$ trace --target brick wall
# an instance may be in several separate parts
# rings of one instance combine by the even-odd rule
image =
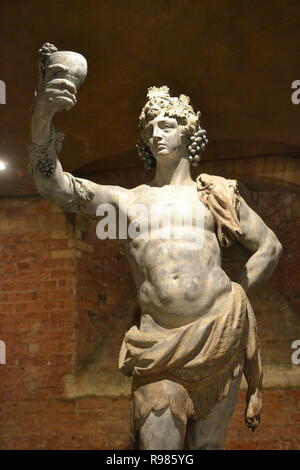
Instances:
[[[112,447],[121,448],[129,447],[128,414],[128,400],[113,398],[103,398],[68,401],[64,399],[63,377],[84,368],[105,336],[121,306],[126,309],[126,299],[130,294],[130,277],[123,274],[125,261],[124,256],[116,246],[111,246],[104,242],[99,249],[93,225],[84,218],[72,214],[67,216],[48,202],[38,197],[32,198],[0,201],[0,250],[1,254],[0,273],[0,339],[6,343],[6,365],[0,364],[0,449],[108,448]],[[125,435],[119,436],[119,423],[124,422]],[[114,269],[110,266],[113,260]]]
[[[258,212],[261,215],[268,226],[273,229],[283,245],[284,253],[274,274],[274,280],[276,280],[279,290],[286,296],[298,312],[300,312],[300,271],[299,267],[300,263],[299,237],[300,219],[300,193],[276,192],[268,192],[267,194],[260,192],[256,192],[253,196]]]
[[[93,396],[93,391],[66,401],[64,390],[64,376],[70,375],[76,378],[91,366],[102,371],[117,370],[116,358],[123,332],[134,318],[133,287],[124,255],[117,246],[110,242],[100,242],[96,239],[94,224],[77,215],[66,216],[48,202],[38,198],[0,200],[0,280],[1,284],[0,303],[0,337],[7,345],[7,365],[0,365],[0,448],[32,449],[129,449],[128,398],[120,396]],[[299,195],[287,193],[255,193],[254,198],[259,211],[268,224],[276,231],[285,248],[285,257],[271,283],[252,299],[256,308],[264,352],[263,356],[267,364],[289,365],[291,339],[300,339],[299,301],[298,269],[299,249],[295,216],[299,214]],[[264,449],[290,448],[300,450],[300,404],[299,388],[283,388],[264,391],[264,414],[260,429],[253,433],[246,431],[243,424],[243,391],[227,439],[227,448]],[[104,352],[104,337],[108,346]],[[115,326],[120,321],[120,330]]]
[[[11,446],[11,439],[16,444],[32,436],[36,423],[42,416],[41,412],[47,404],[61,398],[63,386],[60,377],[73,367],[75,359],[75,342],[76,320],[74,314],[75,265],[74,250],[69,248],[69,241],[73,235],[73,228],[65,216],[46,202],[37,198],[11,201],[1,201],[0,244],[1,255],[0,272],[1,281],[0,308],[0,337],[6,344],[6,365],[1,365],[0,400],[1,412],[0,425],[1,447]]]
[[[116,322],[119,315],[124,315],[131,298],[135,292],[128,267],[125,254],[117,243],[109,240],[100,241],[96,236],[96,222],[77,216],[76,222],[85,241],[81,243],[81,256],[77,261],[77,299],[79,334],[76,353],[77,365],[80,369],[86,366],[91,360],[101,343],[101,339],[106,338]]]
[[[130,449],[129,430],[129,406],[127,398],[112,399],[106,397],[86,398],[70,402],[55,399],[7,401],[0,404],[1,433],[0,442],[0,449],[116,449],[123,450]],[[300,389],[286,389],[284,390],[268,390],[264,392],[264,410],[259,428],[254,432],[249,431],[245,428],[243,415],[245,394],[240,392],[239,398],[231,425],[228,431],[225,448],[229,450],[300,450]]]
[[[244,411],[245,393],[241,392],[240,393],[235,412],[227,435],[226,444],[226,449],[237,450],[300,450],[300,388],[287,388],[289,389],[265,390],[263,393],[263,407],[262,420],[258,428],[253,432],[246,429],[244,425]]]

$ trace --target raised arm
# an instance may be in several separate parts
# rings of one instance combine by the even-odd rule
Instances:
[[[63,171],[61,164],[57,156],[62,147],[63,134],[55,131],[53,123],[53,117],[57,112],[70,110],[76,103],[76,80],[70,81],[69,76],[69,67],[63,59],[62,52],[56,52],[56,64],[49,62],[49,56],[54,57],[56,48],[48,43],[48,48],[52,47],[55,51],[41,57],[40,68],[40,84],[32,108],[31,129],[32,143],[29,147],[30,161],[29,168],[37,189],[42,196],[52,201],[66,211],[77,212],[82,212],[88,215],[95,216],[97,207],[101,203],[109,203],[117,205],[120,198],[127,198],[128,190],[116,186],[100,185],[84,179],[76,178],[72,175]],[[84,62],[84,57],[80,56]],[[60,64],[59,59],[62,59]]]
[[[245,290],[249,290],[257,284],[270,276],[277,264],[282,251],[282,246],[274,233],[252,209],[247,204],[242,197],[239,211],[240,219],[240,224],[244,234],[239,240],[244,246],[254,253],[248,260],[243,269],[239,282]]]

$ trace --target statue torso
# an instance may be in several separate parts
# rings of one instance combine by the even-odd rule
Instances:
[[[156,322],[165,327],[172,328],[186,324],[202,316],[217,314],[231,289],[231,281],[221,267],[221,250],[215,232],[215,225],[212,215],[199,199],[195,183],[188,186],[164,186],[160,188],[144,185],[132,190],[132,196],[127,208],[129,224],[135,219],[134,209],[139,203],[144,211],[142,216],[139,220],[140,235],[133,239],[127,240],[126,245],[128,258],[138,290],[139,301],[143,312],[152,315]],[[170,231],[164,226],[167,231],[166,239],[162,239],[162,232],[157,229],[158,214],[164,222],[169,219]],[[191,216],[186,219],[183,228],[181,216],[187,216],[187,212]],[[125,212],[125,207],[120,204],[120,210]]]

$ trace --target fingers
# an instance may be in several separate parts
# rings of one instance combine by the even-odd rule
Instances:
[[[67,111],[72,108],[75,104],[73,100],[64,96],[59,96],[55,98],[55,106],[57,107],[57,111]]]
[[[66,66],[62,64],[53,64],[51,65],[50,65],[46,68],[49,70],[53,73],[62,72],[68,72],[69,69],[68,66]]]
[[[67,90],[54,89],[50,88],[46,88],[45,92],[47,97],[50,101],[57,101],[58,99],[65,98],[69,99],[73,104],[74,106],[77,102],[76,97],[72,93]]]
[[[54,108],[58,111],[66,111],[72,108],[77,102],[75,95],[77,91],[74,84],[68,80],[60,78],[52,80],[46,84],[45,94],[48,100],[53,103]]]
[[[57,112],[62,111],[67,111],[73,107],[77,102],[75,95],[77,92],[75,85],[69,80],[64,78],[54,78],[49,81],[46,79],[39,93],[40,98],[42,103],[44,103],[45,109],[48,110],[51,115],[53,115]],[[60,71],[63,66],[59,66]]]
[[[249,430],[254,431],[256,429],[260,422],[260,417],[259,415],[257,416],[247,417],[246,420],[246,426]]]
[[[70,81],[66,79],[60,78],[56,78],[58,79],[54,79],[46,83],[46,87],[47,89],[52,88],[54,88],[62,90],[67,90],[71,93],[76,94],[77,92],[77,90],[74,84]]]

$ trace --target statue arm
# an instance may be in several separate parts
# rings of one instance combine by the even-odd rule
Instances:
[[[62,146],[63,134],[55,131],[53,123],[53,118],[56,112],[69,109],[76,104],[76,88],[70,81],[63,79],[55,79],[41,87],[34,101],[32,112],[31,125],[32,143],[29,147],[30,160],[29,169],[38,192],[44,197],[52,201],[66,211],[75,212],[81,212],[95,217],[97,208],[100,203],[109,203],[117,205],[120,197],[126,198],[130,192],[126,189],[116,186],[100,185],[85,179],[77,178],[70,174],[63,171],[62,166],[57,156]]]
[[[242,197],[240,200],[240,206],[239,210],[240,224],[243,231],[243,236],[239,240],[247,249],[253,252],[243,269],[239,282],[246,291],[250,289],[262,281],[266,279],[271,275],[277,264],[282,251],[282,246],[274,233],[252,209],[247,204]]]

